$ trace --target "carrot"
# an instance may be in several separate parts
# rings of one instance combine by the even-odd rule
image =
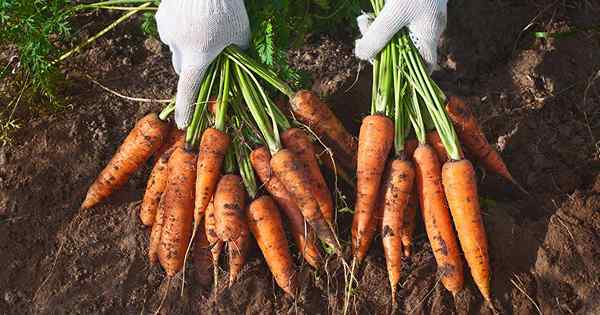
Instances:
[[[318,160],[321,164],[335,175],[340,177],[347,184],[352,187],[354,187],[354,180],[352,176],[343,168],[335,158],[332,152],[331,156],[329,152],[322,146],[314,142],[313,146]]]
[[[206,237],[210,245],[211,249],[210,249],[212,257],[213,271],[213,275],[214,287],[217,287],[218,275],[218,270],[219,258],[224,244],[222,240],[218,236],[216,232],[216,224],[214,212],[214,203],[211,201],[206,209],[205,216],[205,227]]]
[[[294,128],[290,128],[281,135],[281,139],[285,148],[286,148],[293,152],[304,165],[312,183],[312,191],[322,213],[328,224],[333,224],[334,212],[334,208],[332,198],[326,182],[322,174],[317,161],[315,152],[311,141],[302,129]]]
[[[152,113],[145,116],[137,122],[134,128],[120,146],[117,151],[108,164],[101,172],[90,187],[83,203],[81,207],[85,209],[91,208],[101,202],[109,196],[116,190],[125,184],[128,179],[162,144],[169,130],[167,123],[160,120],[157,114]]]
[[[148,255],[150,264],[153,265],[158,262],[158,255],[160,240],[164,223],[164,217],[165,209],[164,205],[165,201],[165,195],[163,191],[159,204],[157,208],[156,215],[151,231],[149,240],[149,244]]]
[[[404,212],[407,206],[412,188],[415,175],[415,171],[413,165],[410,161],[399,159],[395,159],[390,163],[389,172],[389,179],[384,195],[382,226],[382,239],[386,262],[392,293],[392,300],[395,305],[396,288],[400,279],[402,250],[402,236]]]
[[[432,130],[426,134],[427,144],[429,144],[435,151],[441,164],[445,163],[448,159],[447,151],[446,150],[437,131],[436,130]]]
[[[279,213],[275,204],[271,198],[267,196],[262,196],[253,201],[250,205],[247,212],[248,222],[251,231],[254,236],[277,283],[286,293],[294,296],[297,288],[294,265],[289,251],[288,244]]]
[[[194,252],[192,257],[192,261],[194,268],[196,277],[200,284],[204,286],[208,286],[211,284],[211,280],[212,274],[211,269],[213,268],[211,251],[210,250],[210,245],[207,238],[204,225],[200,225],[200,232],[197,236],[195,244]]]
[[[225,242],[235,240],[243,233],[247,233],[247,229],[244,214],[246,195],[242,178],[238,175],[229,174],[222,177],[219,181],[214,197],[214,211],[216,227],[216,232],[218,237]]]
[[[157,159],[150,175],[142,203],[140,207],[140,218],[143,224],[150,227],[154,222],[156,215],[156,210],[167,182],[167,164],[170,156],[177,147],[183,147],[185,142],[184,133],[176,128],[174,128],[170,133],[168,139],[156,153]]]
[[[377,223],[375,217],[377,196],[380,190],[382,176],[387,158],[392,147],[394,134],[394,123],[387,117],[375,114],[365,117],[362,123],[359,135],[359,141],[357,167],[357,184],[355,210],[352,227],[352,248],[354,257],[359,264],[364,258],[366,254],[374,235]]]
[[[499,175],[505,178],[517,186],[524,191],[518,182],[514,178],[498,152],[490,145],[480,127],[475,116],[470,108],[461,98],[454,96],[449,96],[446,108],[448,115],[456,127],[457,132],[461,142],[470,155],[479,161],[486,169]]]
[[[444,188],[456,228],[460,243],[464,253],[465,258],[470,268],[472,276],[481,293],[487,301],[490,301],[490,270],[487,241],[484,226],[482,221],[474,169],[471,163],[465,159],[457,161],[450,161],[444,164],[442,171],[442,176]]]
[[[311,187],[312,183],[301,162],[289,149],[280,149],[272,158],[270,162],[271,168],[276,176],[284,186],[301,211],[305,219],[314,230],[319,238],[327,244],[335,248],[338,253],[341,251],[339,244],[332,229],[323,216],[316,201],[313,196]]]
[[[245,229],[236,240],[229,240],[228,244],[229,266],[229,288],[234,283],[242,269],[245,263],[250,241],[248,227],[245,223],[242,228]]]
[[[347,131],[339,119],[333,113],[329,107],[323,102],[312,91],[302,90],[296,93],[294,97],[290,100],[291,107],[294,113],[294,117],[305,124],[315,132],[327,146],[333,149],[335,157],[348,169],[355,169],[356,165],[356,155],[358,145],[355,138]]]
[[[187,151],[181,148],[177,148],[172,154],[168,164],[168,183],[164,193],[164,224],[160,239],[160,244],[158,254],[160,263],[166,271],[168,276],[172,277],[183,268],[187,245],[190,241],[193,216],[194,212],[194,186],[196,174],[196,154]]]
[[[303,216],[300,210],[279,179],[272,174],[270,164],[271,157],[267,147],[259,147],[251,152],[250,159],[252,165],[259,179],[264,185],[266,189],[287,217],[293,240],[307,263],[317,269],[319,268],[321,257],[311,228],[305,225]]]
[[[415,184],[409,198],[407,206],[404,213],[403,220],[403,228],[401,232],[402,244],[405,256],[408,257],[411,255],[412,242],[415,225],[415,221],[417,204],[417,195],[416,184]]]
[[[415,151],[413,156],[416,168],[417,187],[419,194],[419,199],[426,230],[434,255],[436,259],[442,283],[448,290],[454,294],[462,290],[464,283],[463,267],[461,259],[459,255],[459,250],[444,192],[442,185],[442,180],[441,167],[434,149],[430,146],[422,143]]]

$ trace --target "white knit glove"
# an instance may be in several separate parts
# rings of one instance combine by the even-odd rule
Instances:
[[[404,27],[408,27],[412,40],[431,70],[437,69],[437,48],[440,37],[446,27],[447,11],[447,0],[387,0],[380,14],[373,20],[372,15],[364,13],[356,19],[363,38],[356,40],[355,55],[359,58],[365,60],[371,60],[388,42],[394,35]]]
[[[180,129],[187,127],[193,115],[195,99],[204,74],[212,61],[230,44],[234,44],[243,49],[247,48],[251,36],[248,17],[243,0],[162,0],[155,16],[161,41],[168,45],[172,53],[172,62],[176,72],[179,76],[176,99],[175,122]]]

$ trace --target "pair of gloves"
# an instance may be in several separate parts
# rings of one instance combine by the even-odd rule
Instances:
[[[175,122],[180,129],[187,127],[193,114],[195,99],[203,75],[212,61],[230,44],[235,44],[243,49],[247,48],[251,35],[248,16],[243,0],[162,0],[156,15],[158,30],[162,42],[168,45],[172,53],[172,61],[174,69],[179,76],[176,99]],[[373,58],[402,27],[407,26],[413,41],[432,71],[437,65],[437,47],[439,39],[446,26],[447,0],[388,0],[377,18],[365,13],[358,17],[357,21],[362,37],[356,41],[355,54],[359,59],[368,60]]]

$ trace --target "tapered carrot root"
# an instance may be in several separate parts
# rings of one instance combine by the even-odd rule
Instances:
[[[290,102],[295,118],[307,125],[318,135],[325,144],[333,150],[336,158],[348,169],[355,169],[356,165],[356,154],[358,145],[355,138],[348,132],[337,117],[333,113],[325,103],[321,101],[319,97],[312,92],[303,90],[297,92]]]
[[[438,266],[438,270],[444,287],[454,294],[462,290],[464,283],[463,265],[459,253],[458,243],[454,231],[442,184],[442,180],[441,167],[434,149],[427,145],[420,145],[413,154],[416,170],[417,187],[419,194],[419,200],[427,234]]]
[[[251,203],[247,212],[249,228],[254,236],[277,283],[285,292],[293,296],[296,294],[297,286],[295,274],[295,270],[289,250],[287,241],[280,216],[277,207],[271,198],[267,196],[262,196]]]
[[[332,198],[326,182],[322,174],[317,161],[315,152],[311,141],[302,129],[295,128],[290,128],[281,135],[281,139],[285,148],[286,148],[293,152],[304,165],[312,183],[312,188],[313,194],[325,219],[326,219],[329,224],[333,224],[334,208]]]
[[[412,189],[415,175],[415,171],[411,162],[405,160],[395,159],[390,163],[388,181],[384,194],[383,214],[382,223],[382,239],[389,279],[391,287],[393,304],[395,304],[396,289],[400,279],[402,251],[402,236],[404,212],[407,206]]]
[[[522,187],[514,178],[500,155],[489,143],[480,127],[476,118],[471,109],[461,98],[454,96],[449,96],[446,108],[448,115],[454,124],[460,140],[469,154],[482,164],[484,168],[505,178],[513,183],[526,193],[528,193]]]
[[[229,174],[222,177],[219,181],[214,197],[214,211],[217,237],[226,242],[238,239],[243,233],[248,234],[244,212],[246,199],[246,194],[242,178],[238,175]]]
[[[466,260],[470,268],[472,276],[481,293],[487,301],[490,301],[490,271],[487,241],[484,226],[482,221],[474,169],[471,163],[467,160],[461,160],[459,161],[451,161],[444,164],[442,171],[442,175],[443,183],[446,195],[460,242]]]
[[[143,224],[147,226],[153,225],[156,215],[156,211],[162,195],[167,183],[167,163],[173,151],[178,147],[183,147],[185,142],[184,133],[175,127],[170,133],[168,139],[156,153],[157,159],[150,175],[140,209],[140,218]]]
[[[447,151],[446,150],[437,131],[433,130],[434,131],[431,131],[426,134],[427,144],[429,144],[435,151],[441,164],[445,163],[448,159]]]
[[[98,176],[88,190],[86,197],[81,207],[85,209],[91,208],[104,200],[115,190],[124,185],[129,178],[155,151],[159,149],[167,135],[169,129],[167,123],[160,120],[154,112],[145,116],[137,122],[134,128],[120,146],[111,160]]]
[[[193,216],[194,212],[194,186],[196,178],[196,154],[187,151],[181,148],[177,148],[173,153],[168,164],[168,171],[169,177],[167,186],[164,193],[164,204],[165,212],[164,224],[161,235],[158,254],[160,263],[166,271],[168,276],[172,277],[183,268],[187,245],[190,241]]]
[[[195,274],[198,281],[202,286],[206,287],[211,285],[211,280],[213,275],[212,270],[213,268],[212,257],[210,249],[210,245],[206,236],[204,225],[200,225],[200,229],[197,235],[196,240],[194,244],[194,250],[192,258],[192,262],[194,267]]]
[[[286,149],[282,149],[275,154],[272,158],[270,164],[274,174],[284,186],[301,211],[304,218],[314,230],[319,238],[327,244],[335,248],[339,254],[341,249],[333,231],[323,216],[316,201],[313,196],[311,187],[312,183],[301,162],[292,152]]]
[[[158,253],[164,220],[165,206],[164,208],[165,199],[165,195],[163,191],[156,213],[156,217],[152,226],[149,241],[148,256],[150,264],[153,265],[158,262]]]
[[[279,179],[272,174],[270,164],[271,157],[269,151],[264,147],[259,147],[251,152],[250,159],[252,165],[259,179],[264,185],[266,189],[287,217],[293,240],[307,263],[313,267],[318,269],[320,265],[321,257],[312,228],[306,225],[304,219],[300,210]]]
[[[211,201],[206,209],[205,216],[205,227],[206,237],[208,241],[210,246],[210,250],[212,258],[213,270],[213,282],[214,287],[217,287],[218,277],[218,270],[219,258],[223,248],[223,242],[218,236],[216,232],[216,222],[214,212],[214,203]]]
[[[249,231],[245,231],[235,240],[228,241],[229,270],[229,288],[234,283],[242,269],[246,261],[247,254],[250,240],[249,235]],[[248,229],[248,227],[245,223],[243,228]]]
[[[408,201],[408,204],[405,210],[403,218],[403,228],[401,232],[402,243],[404,254],[407,257],[411,256],[412,247],[413,241],[413,236],[416,223],[417,195],[416,184],[415,184],[412,191]]]
[[[354,257],[359,264],[365,257],[374,235],[376,228],[376,203],[381,184],[385,164],[393,143],[394,127],[393,121],[384,116],[378,115],[371,115],[364,118],[360,129],[357,166],[357,182],[355,212],[353,217],[352,234],[352,248]]]

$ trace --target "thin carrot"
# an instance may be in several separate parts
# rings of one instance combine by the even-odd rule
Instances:
[[[166,271],[168,276],[172,277],[183,268],[187,245],[190,241],[193,216],[194,212],[194,186],[196,178],[196,154],[187,151],[181,148],[177,148],[172,154],[168,164],[168,171],[169,177],[167,186],[164,193],[164,204],[165,212],[164,224],[160,239],[160,244],[158,254],[160,263]]]
[[[416,184],[415,184],[412,191],[408,201],[408,204],[404,213],[403,220],[403,228],[401,232],[402,243],[404,254],[407,258],[411,255],[411,251],[413,240],[413,235],[416,224],[415,219],[416,221],[417,195]]]
[[[214,212],[214,204],[212,200],[206,208],[205,217],[205,227],[206,237],[210,245],[210,249],[212,258],[213,270],[213,284],[216,289],[218,282],[218,270],[219,258],[223,248],[223,242],[218,236],[216,232],[216,222]]]
[[[246,194],[242,178],[238,175],[229,174],[222,177],[219,181],[214,197],[214,211],[217,237],[226,242],[237,239],[243,233],[247,233],[247,229],[245,219],[244,212],[246,200]]]
[[[259,147],[250,153],[250,160],[255,171],[259,179],[264,185],[266,189],[284,213],[288,220],[290,230],[295,243],[307,263],[318,270],[321,258],[312,229],[306,225],[304,219],[300,210],[279,179],[272,174],[270,164],[271,157],[267,147]]]
[[[196,277],[199,282],[202,286],[209,286],[211,283],[211,279],[213,275],[211,271],[213,267],[212,261],[212,257],[210,249],[210,245],[207,238],[204,225],[200,225],[200,230],[198,234],[196,239],[195,246],[192,258],[192,262],[194,269]]]
[[[457,161],[450,161],[444,164],[442,171],[442,176],[444,188],[457,232],[466,260],[470,268],[472,277],[486,301],[490,301],[490,270],[487,241],[484,226],[482,221],[474,169],[471,163],[465,159]]]
[[[165,187],[166,187],[168,174],[167,173],[167,163],[173,151],[178,147],[183,147],[185,142],[184,133],[175,127],[170,133],[168,139],[156,153],[157,159],[150,175],[140,209],[140,218],[143,224],[150,227],[154,222],[156,215],[156,210]]]
[[[251,231],[254,236],[277,283],[286,293],[293,296],[296,294],[297,286],[294,265],[289,251],[288,244],[278,210],[275,204],[271,198],[267,196],[262,196],[253,201],[250,205],[247,213],[249,226]]]
[[[152,227],[149,239],[149,243],[148,256],[150,264],[153,265],[158,262],[158,254],[161,236],[164,223],[164,219],[165,207],[164,208],[165,200],[165,195],[163,191],[156,213],[156,217],[152,226]]]
[[[242,228],[246,230],[239,234],[241,235],[237,239],[228,241],[229,270],[229,287],[231,287],[237,278],[243,267],[245,263],[249,247],[250,239],[248,228],[248,224],[244,224]]]
[[[348,169],[355,169],[356,166],[357,152],[358,145],[356,140],[345,128],[339,119],[333,113],[329,107],[316,95],[312,91],[302,90],[296,93],[290,102],[295,117],[314,131],[328,147],[331,147],[334,152],[334,156]]]
[[[434,149],[430,146],[422,143],[415,151],[413,156],[416,168],[416,174],[417,186],[423,219],[425,223],[426,230],[434,255],[436,259],[441,280],[444,287],[454,294],[458,293],[464,286],[463,264],[459,255],[459,250],[451,219],[442,184],[442,177],[440,164]]]
[[[313,145],[311,141],[302,129],[295,128],[290,128],[281,135],[283,146],[293,152],[304,165],[312,183],[313,194],[323,215],[329,224],[333,224],[334,212],[334,207],[330,191],[319,167]]]
[[[111,195],[113,191],[124,185],[128,179],[155,151],[159,149],[167,135],[169,129],[167,123],[159,119],[158,114],[152,113],[145,116],[137,122],[134,128],[120,146],[111,160],[98,176],[88,190],[86,197],[81,207],[87,209],[96,205]]]
[[[441,164],[445,163],[448,159],[447,151],[446,150],[437,131],[436,130],[432,130],[426,134],[427,142],[435,151]]]
[[[374,235],[376,227],[375,211],[377,198],[380,189],[382,176],[386,161],[393,144],[394,130],[394,123],[387,117],[375,114],[364,118],[360,129],[357,166],[357,185],[355,209],[352,228],[352,248],[354,257],[358,264],[364,259]]]
[[[396,288],[400,279],[402,250],[402,241],[403,219],[413,185],[415,175],[415,171],[412,162],[401,159],[394,159],[390,164],[389,179],[384,196],[382,227],[382,239],[392,294],[393,303],[395,304]]]
[[[306,172],[301,161],[288,149],[282,149],[273,155],[270,164],[274,174],[281,182],[300,209],[305,219],[314,230],[319,238],[324,242],[334,248],[339,253],[341,250],[331,226],[327,222],[322,214],[316,201],[312,193],[310,178]]]

